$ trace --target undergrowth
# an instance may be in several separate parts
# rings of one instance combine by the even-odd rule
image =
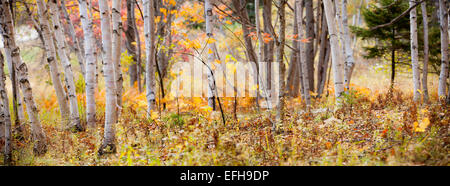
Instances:
[[[15,165],[444,165],[449,166],[449,131],[450,115],[448,106],[437,104],[415,104],[410,96],[406,96],[400,91],[396,90],[391,94],[374,94],[363,88],[353,88],[343,96],[341,108],[332,108],[333,98],[327,97],[313,100],[313,108],[306,112],[298,98],[288,101],[286,119],[276,135],[271,130],[272,124],[269,118],[274,118],[275,112],[262,112],[255,109],[243,109],[251,104],[239,99],[241,106],[238,110],[237,119],[233,118],[232,109],[233,99],[223,99],[226,110],[226,125],[222,125],[220,113],[203,106],[204,100],[193,98],[180,101],[184,105],[178,105],[174,102],[167,101],[167,105],[173,105],[165,111],[153,115],[147,120],[145,110],[145,94],[134,92],[125,92],[130,99],[124,99],[124,105],[116,130],[117,153],[99,157],[96,152],[101,144],[104,118],[100,112],[97,116],[97,128],[75,133],[63,129],[55,116],[59,113],[54,110],[41,111],[41,118],[49,145],[49,150],[44,156],[36,157],[32,155],[32,146],[29,138],[14,141],[13,158]],[[30,135],[26,127],[25,136]],[[46,104],[43,99],[40,104]]]

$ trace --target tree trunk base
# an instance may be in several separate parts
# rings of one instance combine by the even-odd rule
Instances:
[[[215,110],[216,112],[216,109],[215,96],[208,98],[208,106],[210,106],[214,112]]]
[[[23,141],[25,139],[24,134],[24,129],[23,125],[18,125],[20,126],[16,126],[13,131],[14,140],[15,139],[19,141]]]
[[[85,131],[85,129],[81,123],[82,122],[78,119],[77,119],[73,120],[73,121],[70,128],[67,130],[69,130],[74,133]]]
[[[41,139],[43,140],[37,140],[34,145],[33,150],[34,155],[36,156],[40,156],[44,155],[47,151],[47,145],[45,141],[45,140]]]
[[[100,147],[98,151],[98,155],[101,156],[107,154],[113,154],[117,152],[117,150],[115,144],[111,143],[103,143]]]

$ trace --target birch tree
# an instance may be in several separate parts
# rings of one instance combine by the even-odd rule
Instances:
[[[423,25],[424,43],[423,41],[424,47],[423,67],[422,76],[422,90],[424,101],[426,104],[429,100],[428,85],[428,72],[429,52],[429,37],[428,18],[426,6],[426,1],[421,4],[422,15],[423,21],[422,20]]]
[[[300,52],[300,58],[302,69],[303,70],[301,76],[302,74],[303,85],[304,93],[303,91],[305,103],[308,108],[311,104],[310,95],[310,82],[309,73],[310,75],[308,68],[308,64],[306,58],[306,50],[305,43],[301,41],[301,42],[298,43],[298,49]],[[302,4],[300,0],[295,0],[295,4],[297,8],[297,24],[296,22],[298,29],[298,38],[301,40],[305,37],[304,32],[304,28],[302,22],[303,8]]]
[[[264,43],[262,34],[261,30],[260,11],[260,2],[259,0],[255,0],[255,16],[256,30],[258,41],[258,46],[257,61],[257,65],[258,65],[262,64],[263,60]],[[262,86],[260,85],[264,85],[260,75],[258,75],[258,82],[260,82],[259,84],[261,87],[262,88],[258,87],[258,90],[261,90],[265,92],[263,93],[267,93],[267,90]],[[264,96],[267,98],[267,95]]]
[[[447,22],[448,20],[447,27],[448,36],[447,39],[447,44],[449,44],[450,36],[450,2],[447,1],[447,5],[446,6],[448,10],[447,15]],[[448,88],[447,99],[447,104],[450,104],[450,84],[448,84]],[[448,73],[449,64],[450,66],[448,57],[447,56],[447,71]],[[447,50],[447,55],[448,53],[448,48]]]
[[[87,0],[78,0],[79,4],[79,12],[83,31],[84,35],[84,45],[85,51],[86,69],[85,81],[86,87],[86,119],[88,127],[94,128],[96,124],[95,92],[96,80],[96,71],[97,65],[96,56],[97,56],[95,40],[93,32],[93,23],[91,19],[88,14]]]
[[[24,126],[25,118],[23,111],[23,106],[20,92],[19,87],[19,82],[17,81],[17,77],[16,64],[12,62],[11,55],[5,55],[8,66],[9,73],[12,86],[12,99],[13,107],[14,125],[14,129],[15,135],[21,137],[24,130]],[[6,54],[8,54],[12,53],[11,49],[7,47],[3,47]]]
[[[123,80],[120,61],[121,51],[121,42],[122,28],[121,13],[120,15],[121,9],[121,0],[113,0],[112,5],[112,25],[113,23],[112,30],[112,56],[114,71],[114,76],[117,100],[117,105],[116,103],[117,109],[117,116],[119,115],[122,104],[122,98]]]
[[[156,38],[155,33],[155,21],[154,19],[155,11],[153,6],[155,1],[151,0],[143,0],[144,18],[144,28],[145,38],[146,60],[146,75],[145,73],[146,81],[146,96],[148,105],[147,106],[147,116],[150,117],[152,111],[155,107],[155,98],[154,87],[155,87],[154,83],[155,75],[154,71],[155,55],[155,42]]]
[[[47,151],[47,147],[46,136],[41,126],[41,124],[38,118],[38,111],[35,103],[33,97],[32,89],[29,82],[28,77],[28,72],[27,65],[23,63],[20,55],[20,50],[17,46],[14,38],[14,30],[12,17],[9,9],[10,1],[0,1],[0,34],[2,35],[3,39],[4,46],[6,50],[7,59],[12,60],[8,63],[14,64],[16,68],[18,77],[23,94],[30,123],[31,129],[31,133],[32,139],[34,143],[33,147],[33,151],[35,155],[42,155]]]
[[[115,135],[116,111],[117,98],[115,86],[115,79],[114,66],[112,58],[112,49],[111,18],[110,9],[107,0],[99,0],[99,5],[101,24],[102,48],[103,70],[105,81],[106,96],[105,113],[105,120],[104,135],[102,144],[99,150],[99,154],[101,155],[105,153],[116,153],[115,140]]]
[[[11,120],[9,108],[9,101],[5,84],[6,77],[3,68],[4,70],[4,58],[2,53],[0,53],[0,84],[1,112],[1,125],[2,123],[4,127],[0,126],[4,130],[0,132],[4,132],[0,136],[3,136],[4,142],[4,159],[5,165],[11,165],[12,154],[11,137],[12,132],[11,127]]]
[[[212,26],[213,18],[213,11],[212,6],[209,0],[205,0],[205,7],[206,25],[206,29],[207,41],[214,40],[213,33],[213,24]],[[215,103],[215,94],[216,89],[213,77],[213,75],[210,69],[208,68],[207,72],[208,86],[207,93],[208,101],[208,105],[213,109],[211,110],[216,110]],[[214,53],[213,42],[207,42],[208,53],[207,60],[207,64],[211,67],[213,63],[215,58]]]
[[[355,64],[355,62],[353,54],[353,49],[351,43],[351,38],[349,32],[348,22],[347,7],[347,0],[343,0],[342,3],[342,9],[341,7],[342,13],[342,24],[343,37],[344,41],[342,43],[345,47],[344,46],[345,54],[345,61],[344,80],[347,91],[349,89],[350,81]]]
[[[366,0],[360,0],[360,4],[358,6],[357,10],[356,17],[354,17],[353,26],[360,26],[362,24],[361,9]],[[356,47],[357,39],[356,33],[353,37],[353,47],[354,49]],[[367,3],[366,8],[368,8],[368,4]]]
[[[64,122],[68,121],[70,112],[69,105],[67,102],[67,98],[64,91],[63,86],[61,82],[60,75],[57,64],[57,59],[56,50],[53,42],[53,38],[52,34],[50,30],[50,26],[47,15],[48,10],[44,1],[45,0],[36,0],[38,11],[40,28],[43,34],[44,40],[44,44],[45,52],[49,66],[50,70],[51,78],[56,94],[60,110],[61,115],[64,121]]]
[[[413,8],[410,12],[410,28],[411,48],[411,57],[413,76],[414,96],[414,101],[420,101],[421,98],[420,93],[420,79],[419,64],[418,60],[419,56],[418,51],[418,40],[417,19],[417,12],[416,8]],[[409,3],[410,7],[414,6],[415,5],[415,1],[414,0],[410,0]]]
[[[69,33],[73,43],[73,48],[75,52],[77,59],[78,62],[80,67],[81,73],[86,80],[86,73],[85,62],[85,58],[84,58],[80,42],[77,36],[76,35],[74,26],[72,21],[71,20],[65,4],[65,0],[61,0],[61,3],[59,7],[60,11],[66,21],[68,32]]]
[[[337,31],[336,26],[336,21],[334,15],[333,5],[331,1],[332,0],[325,0],[323,1],[324,5],[324,11],[326,16],[329,34],[330,36],[330,43],[332,60],[332,64],[334,79],[333,77],[335,91],[336,103],[339,104],[341,95],[344,91],[343,78],[343,68],[341,52],[342,51],[339,46],[339,40]]]
[[[440,99],[444,98],[446,95],[446,91],[447,85],[446,85],[448,74],[448,67],[449,63],[448,58],[448,48],[449,44],[448,25],[448,13],[446,7],[446,0],[439,0],[440,24],[441,49],[441,69],[439,79],[438,91],[438,95]]]
[[[64,33],[62,29],[63,29],[60,23],[61,21],[59,15],[57,4],[57,0],[49,0],[50,10],[49,12],[52,19],[53,26],[53,30],[54,30],[59,57],[64,67],[65,79],[68,96],[69,100],[70,108],[70,119],[69,128],[78,131],[84,130],[80,122],[80,117],[78,109],[78,102],[77,100],[73,73],[72,70],[71,63],[66,52],[66,46]]]
[[[285,34],[286,28],[285,9],[287,2],[286,0],[278,0],[278,11],[279,29],[278,38],[276,42],[276,59],[279,66],[279,82],[278,86],[280,87],[279,90],[278,102],[277,109],[276,122],[274,123],[273,130],[276,131],[276,125],[281,124],[284,122],[285,97],[286,92],[285,83],[285,74],[286,68],[284,64],[283,56],[284,56]]]

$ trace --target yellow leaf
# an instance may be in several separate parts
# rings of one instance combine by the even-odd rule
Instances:
[[[154,120],[158,118],[158,114],[156,112],[152,111],[151,112],[151,119]]]
[[[413,128],[415,131],[418,125],[418,122],[414,122],[413,124]]]
[[[416,132],[425,132],[425,129],[429,126],[430,122],[428,118],[424,118],[423,121],[419,122],[421,123],[419,125],[416,121],[414,124],[414,127]]]
[[[206,112],[211,112],[213,110],[212,107],[208,106],[205,106],[201,107],[202,110]]]
[[[211,44],[216,42],[217,41],[213,38],[209,38],[207,41],[208,44]]]
[[[166,17],[167,15],[167,9],[163,8],[160,8],[160,12],[164,14]]]
[[[176,5],[176,1],[174,0],[170,0],[169,3],[170,5],[175,6]]]
[[[158,15],[155,19],[155,23],[159,23],[161,21],[161,17],[159,16]]]
[[[416,90],[421,94],[423,94],[423,92],[419,89]]]
[[[198,97],[194,97],[193,100],[194,105],[200,105],[202,103],[202,99]]]

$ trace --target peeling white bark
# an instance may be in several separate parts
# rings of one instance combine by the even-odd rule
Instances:
[[[330,43],[332,60],[332,64],[334,79],[333,77],[335,92],[336,102],[339,106],[341,98],[341,96],[344,91],[343,78],[343,70],[344,70],[342,57],[341,55],[342,51],[339,46],[339,43],[338,32],[336,28],[336,21],[334,15],[333,5],[331,1],[332,0],[325,0],[323,1],[324,5],[324,8],[326,16],[327,22],[330,38]]]
[[[0,135],[2,141],[3,139],[4,143],[4,161],[5,165],[10,165],[11,163],[12,152],[11,141],[11,120],[9,108],[9,101],[5,84],[6,77],[3,68],[4,70],[4,58],[2,54],[0,52],[0,99],[1,103],[0,120],[0,130],[1,134]]]
[[[99,0],[100,17],[101,21],[102,48],[103,72],[105,80],[106,99],[105,110],[105,119],[104,136],[102,145],[100,148],[99,153],[102,154],[102,152],[108,153],[109,152],[115,152],[115,128],[116,110],[117,98],[115,89],[114,68],[112,57],[112,49],[111,18],[110,9],[107,0]]]
[[[428,88],[427,81],[428,72],[429,52],[429,36],[428,23],[428,19],[426,7],[426,2],[424,2],[421,4],[423,23],[424,44],[424,57],[423,62],[422,85],[424,100],[424,102],[428,102],[429,98]]]
[[[345,55],[345,61],[344,80],[345,85],[347,90],[349,90],[350,82],[353,70],[355,66],[355,62],[353,54],[353,49],[351,44],[351,40],[349,32],[348,24],[347,7],[347,0],[343,0],[342,5],[342,24],[343,38],[344,39],[342,43],[344,45]]]
[[[415,8],[410,11],[410,29],[411,49],[411,59],[413,75],[414,99],[415,102],[420,101],[421,97],[420,92],[420,79],[419,64],[418,60],[419,56],[418,51],[418,40],[417,19],[417,9]],[[409,3],[410,7],[414,6],[416,4],[414,0],[410,0]]]
[[[73,73],[72,70],[71,63],[66,52],[66,46],[64,33],[62,29],[63,29],[60,23],[61,21],[60,19],[56,0],[49,0],[50,9],[49,14],[52,19],[53,26],[56,40],[58,54],[61,61],[64,67],[64,72],[66,84],[70,107],[70,122],[68,127],[75,130],[82,130],[78,108],[78,102],[77,100]]]
[[[55,48],[53,40],[52,32],[50,32],[50,25],[48,19],[47,10],[44,0],[36,0],[38,11],[40,28],[42,32],[44,38],[44,42],[45,52],[50,69],[51,78],[53,83],[60,110],[60,112],[64,122],[68,121],[70,112],[69,105],[67,102],[67,98],[64,91],[63,86],[61,82],[60,75],[57,64],[57,57]]]
[[[148,105],[147,106],[147,117],[151,118],[150,117],[152,110],[155,109],[155,92],[154,94],[155,86],[154,80],[155,78],[155,70],[154,72],[155,64],[155,43],[156,39],[155,32],[155,27],[156,27],[154,18],[155,16],[154,4],[154,0],[143,0],[144,18],[144,29],[145,39],[146,61],[146,75],[145,73],[146,81],[146,96]]]
[[[88,14],[88,9],[86,0],[79,0],[79,12],[83,30],[84,34],[84,42],[86,66],[86,73],[85,77],[86,87],[86,118],[88,127],[93,128],[96,126],[96,114],[95,95],[96,79],[97,71],[96,73],[97,63],[97,56],[95,40],[93,32],[93,23],[91,19]]]
[[[33,150],[36,155],[42,155],[47,151],[47,147],[46,136],[41,126],[41,124],[38,118],[38,111],[34,101],[33,96],[32,89],[28,80],[28,72],[26,64],[22,62],[20,55],[20,50],[17,46],[14,39],[14,29],[11,14],[9,10],[9,2],[4,1],[0,1],[0,23],[1,27],[0,32],[3,38],[4,46],[10,52],[6,52],[7,58],[11,60],[10,63],[15,65],[17,72],[19,82],[21,86],[25,102],[31,127],[32,140],[34,141],[34,145]]]
[[[446,95],[446,91],[447,87],[446,83],[448,76],[448,65],[449,67],[448,54],[449,37],[448,30],[448,14],[446,6],[446,0],[439,0],[440,23],[441,51],[441,70],[439,78],[438,95],[440,99],[443,99]]]
[[[206,30],[207,40],[212,40],[214,39],[213,34],[213,24],[212,26],[213,18],[213,13],[212,4],[211,6],[210,0],[205,0],[205,6],[206,26]],[[215,109],[215,93],[214,95],[216,88],[214,82],[213,75],[210,69],[208,67],[207,69],[208,89],[207,88],[208,106],[210,106],[214,111]],[[213,44],[212,42],[208,42],[207,46],[208,50],[207,64],[211,69],[215,60]]]
[[[68,30],[69,33],[71,38],[74,45],[73,47],[75,51],[80,68],[82,74],[84,78],[86,78],[85,59],[83,54],[82,51],[81,45],[79,40],[76,36],[74,26],[70,18],[65,4],[65,0],[61,0],[60,9],[60,10],[63,14],[65,19],[66,19]]]
[[[117,117],[118,117],[121,109],[122,103],[122,94],[123,80],[120,61],[121,53],[121,40],[122,28],[121,13],[120,15],[121,9],[121,0],[113,0],[112,7],[112,22],[113,24],[112,29],[113,27],[112,34],[112,57],[114,68],[114,74],[117,102]]]

